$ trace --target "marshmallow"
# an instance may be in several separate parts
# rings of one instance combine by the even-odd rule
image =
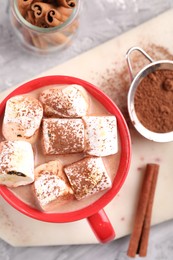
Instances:
[[[50,162],[43,164],[39,166],[35,169],[35,181],[33,185],[34,187],[34,192],[38,202],[41,208],[45,211],[53,211],[55,207],[56,207],[65,203],[74,198],[72,189],[71,189],[67,178],[62,170],[61,162],[57,161],[50,161]]]
[[[86,154],[98,156],[106,156],[117,153],[118,149],[117,126],[117,122],[115,116],[86,116],[82,118],[84,122],[85,128],[85,150]]]
[[[20,96],[16,96],[11,98],[7,101],[6,106],[3,122],[2,131],[3,135],[6,139],[11,141],[18,140],[23,140],[27,141],[31,143],[35,142],[36,138],[37,138],[38,132],[42,118],[43,114],[43,108],[41,104],[38,100],[33,97],[21,95]]]
[[[111,188],[112,184],[110,179],[107,173],[102,160],[100,157],[88,157],[64,167],[64,171],[69,180],[71,186],[73,190],[75,196],[77,200],[79,200],[95,194],[106,189]]]
[[[45,154],[63,154],[78,153],[83,151],[84,149],[84,127],[82,119],[60,119],[58,118],[54,119],[51,118],[47,119],[43,119],[42,129],[43,133],[43,138],[42,142],[43,146],[43,150]]]
[[[42,92],[39,97],[39,99],[42,103],[44,108],[44,113],[46,116],[53,117],[73,117],[73,118],[85,116],[87,114],[88,106],[88,97],[87,93],[83,87],[74,84],[63,88],[54,87],[54,88],[47,89]]]
[[[34,180],[34,157],[32,148],[31,144],[25,141],[4,141],[0,143],[0,184],[5,185],[9,187],[17,187],[22,185],[26,185],[32,183]]]

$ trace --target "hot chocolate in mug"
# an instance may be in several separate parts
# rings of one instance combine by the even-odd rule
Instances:
[[[37,220],[55,223],[62,223],[71,222],[83,219],[87,219],[93,231],[97,238],[101,243],[105,243],[115,238],[115,232],[103,208],[117,195],[124,183],[128,173],[131,159],[131,143],[129,131],[124,118],[120,111],[110,98],[99,89],[90,83],[78,78],[67,76],[54,75],[52,76],[48,76],[35,79],[25,83],[17,88],[6,97],[0,104],[0,114],[1,120],[3,119],[6,102],[12,97],[25,94],[32,93],[48,86],[58,86],[76,84],[83,87],[94,102],[100,104],[107,113],[115,116],[117,121],[118,141],[119,146],[118,151],[116,167],[110,170],[115,173],[112,182],[112,187],[93,200],[91,195],[87,200],[87,203],[79,202],[79,206],[73,208],[67,204],[67,210],[63,210],[58,212],[45,212],[38,209],[29,204],[18,196],[16,194],[13,190],[3,185],[0,185],[0,194],[9,204],[22,213]],[[1,136],[1,141],[2,140],[2,133]],[[78,204],[78,201],[74,203]]]

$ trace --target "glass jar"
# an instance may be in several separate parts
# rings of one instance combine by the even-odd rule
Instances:
[[[56,26],[47,28],[36,26],[26,20],[22,15],[18,5],[18,0],[11,0],[10,17],[11,22],[16,34],[23,45],[28,49],[38,53],[48,53],[54,51],[61,50],[71,44],[73,40],[79,26],[79,20],[80,0],[76,0],[76,5],[73,9],[67,20]]]

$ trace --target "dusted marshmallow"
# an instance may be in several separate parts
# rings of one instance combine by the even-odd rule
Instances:
[[[72,189],[70,188],[68,180],[64,173],[63,174],[61,163],[58,161],[50,161],[50,162],[43,164],[39,166],[35,169],[35,181],[33,187],[34,185],[34,192],[38,202],[41,208],[46,211],[53,211],[56,206],[57,208],[57,205],[61,205],[65,203],[74,198]]]
[[[86,138],[85,145],[85,152],[90,155],[101,156],[106,156],[117,153],[118,149],[117,130],[117,122],[115,116],[85,116],[83,118],[85,125],[85,140]]]
[[[92,157],[88,158],[85,158],[81,160],[64,167],[64,170],[68,178],[75,195],[76,199],[79,200],[99,192],[105,190],[109,188],[111,188],[112,184],[110,179],[107,173],[102,160],[100,157]]]
[[[33,152],[31,144],[25,141],[4,141],[0,143],[0,184],[5,185],[9,187],[17,187],[22,185],[26,185],[32,183],[34,180],[34,159]]]
[[[2,130],[3,135],[6,139],[11,141],[18,140],[24,140],[29,142],[32,143],[36,140],[38,133],[43,114],[43,108],[41,104],[38,100],[33,97],[21,95],[20,96],[16,96],[11,98],[7,101],[6,106],[3,123]]]
[[[56,118],[58,119],[43,119],[42,132],[43,130],[43,149],[45,154],[63,154],[78,153],[83,151],[84,149],[84,128],[83,121],[80,119],[60,119]]]
[[[69,85],[69,86],[62,88],[56,87],[44,90],[44,91],[40,94],[39,99],[42,103],[44,108],[44,113],[46,116],[53,117],[73,117],[73,118],[85,116],[87,114],[88,106],[88,97],[87,93],[84,88],[78,85]]]

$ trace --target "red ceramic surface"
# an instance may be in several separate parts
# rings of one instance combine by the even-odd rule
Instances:
[[[0,117],[2,118],[4,112],[6,101],[13,96],[27,93],[33,90],[43,87],[47,85],[60,84],[78,84],[82,86],[95,98],[104,105],[107,110],[112,114],[116,116],[121,146],[121,151],[120,160],[117,172],[113,182],[112,188],[109,190],[100,198],[97,201],[86,207],[76,211],[65,213],[45,213],[31,207],[23,202],[14,195],[7,187],[0,185],[0,193],[5,200],[11,205],[18,210],[24,214],[28,216],[42,221],[58,223],[69,222],[75,221],[80,219],[87,218],[97,238],[103,243],[107,242],[113,239],[115,235],[113,228],[103,209],[116,195],[119,191],[123,184],[125,180],[129,170],[131,155],[131,143],[128,128],[124,119],[121,113],[115,104],[99,89],[93,85],[83,80],[74,77],[64,76],[58,76],[48,76],[32,80],[24,84],[17,88],[12,92],[4,99],[0,105]]]

